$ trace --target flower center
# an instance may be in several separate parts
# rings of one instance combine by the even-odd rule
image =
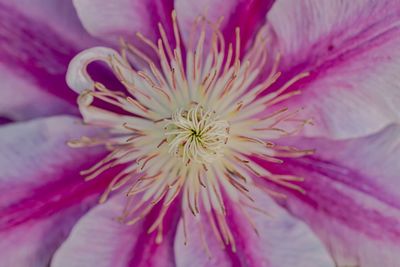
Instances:
[[[130,225],[144,218],[157,204],[160,209],[157,217],[147,232],[157,231],[157,243],[161,242],[163,233],[163,220],[173,201],[181,201],[184,237],[186,241],[187,226],[186,222],[189,212],[196,216],[201,213],[209,222],[217,239],[224,245],[230,244],[235,251],[235,242],[226,215],[225,200],[233,201],[246,218],[245,209],[250,208],[260,211],[251,194],[258,186],[273,197],[286,197],[283,193],[265,187],[265,181],[304,193],[299,183],[304,178],[289,174],[274,174],[267,169],[268,163],[282,164],[285,158],[293,158],[312,154],[313,150],[301,150],[294,147],[280,144],[273,140],[296,134],[310,121],[300,116],[301,109],[293,110],[283,105],[284,101],[299,94],[299,90],[290,87],[309,73],[301,73],[281,83],[281,87],[275,82],[282,76],[279,71],[280,53],[276,54],[271,63],[267,47],[267,28],[262,28],[244,54],[241,54],[240,29],[235,30],[236,38],[234,43],[226,44],[218,23],[212,23],[201,17],[195,20],[187,45],[184,50],[175,11],[172,15],[173,34],[176,46],[172,46],[167,37],[164,27],[159,23],[160,38],[155,43],[138,32],[138,39],[151,50],[155,59],[133,45],[121,40],[121,55],[112,49],[101,47],[92,48],[79,54],[70,64],[67,75],[67,81],[71,88],[80,93],[78,100],[79,108],[86,124],[108,128],[108,133],[95,137],[85,137],[68,143],[75,147],[104,145],[110,152],[106,157],[90,168],[81,172],[87,181],[93,179],[110,168],[119,165],[119,172],[112,179],[99,202],[104,202],[113,191],[123,190],[129,199],[120,220]],[[92,79],[86,69],[92,61],[102,61],[108,64],[115,75],[125,88],[121,91],[110,90],[105,85]],[[100,106],[101,101],[114,109],[107,110]],[[212,34],[207,34],[207,26]],[[199,220],[201,230],[203,221]]]
[[[166,140],[169,145],[169,153],[173,154],[181,158],[188,164],[191,162],[204,163],[209,163],[217,157],[221,155],[224,147],[228,140],[229,130],[229,125],[227,121],[218,119],[215,111],[205,110],[202,106],[197,104],[196,106],[187,110],[179,109],[173,113],[170,121],[166,124],[165,129]]]

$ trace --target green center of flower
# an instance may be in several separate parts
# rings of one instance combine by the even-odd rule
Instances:
[[[206,110],[200,105],[196,105],[196,106],[187,110],[179,109],[173,113],[171,118],[164,128],[169,146],[169,153],[173,154],[183,159],[184,162],[188,163],[192,162],[203,163],[209,163],[217,157],[222,155],[223,149],[228,140],[229,132],[229,123],[224,120],[219,120],[218,117],[214,111]]]

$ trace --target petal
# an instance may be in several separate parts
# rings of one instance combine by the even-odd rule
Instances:
[[[38,119],[22,123],[9,124],[0,128],[0,149],[2,153],[0,157],[0,173],[1,207],[20,199],[22,196],[27,197],[32,193],[34,188],[48,185],[49,183],[70,181],[71,182],[81,182],[82,178],[78,175],[79,171],[83,169],[92,163],[103,154],[103,151],[98,149],[77,149],[69,148],[66,142],[84,135],[91,135],[97,132],[90,128],[92,127],[83,126],[79,119],[66,116],[60,116],[43,119]]]
[[[95,40],[86,33],[80,24],[72,5],[69,1],[53,1],[47,0],[20,1],[0,1],[0,59],[10,76],[5,78],[5,86],[1,85],[1,91],[9,95],[16,93],[23,95],[24,88],[11,88],[7,85],[15,79],[22,79],[21,83],[31,84],[31,86],[54,95],[61,100],[75,104],[76,95],[69,90],[65,82],[65,75],[69,60],[80,50],[94,44]],[[30,93],[26,98],[25,111],[30,111],[29,106],[36,104],[35,99],[40,98],[43,94],[33,97],[36,90]],[[20,107],[18,102],[14,105],[17,111]],[[76,112],[76,109],[70,108],[71,112]],[[12,97],[9,102],[15,102]],[[51,113],[51,103],[48,111]],[[27,117],[35,115],[27,115],[23,114]]]
[[[76,220],[89,206],[94,204],[94,196],[103,190],[106,182],[105,178],[86,183],[78,173],[103,156],[104,151],[97,149],[71,149],[65,144],[68,140],[85,135],[94,134],[94,130],[80,124],[78,119],[64,116],[33,120],[29,122],[9,124],[0,127],[0,201],[0,257],[7,266],[45,266],[55,249],[65,236]]]
[[[159,245],[155,243],[156,233],[148,234],[147,230],[154,218],[150,215],[140,222],[134,225],[128,226],[116,220],[122,213],[127,199],[124,193],[112,198],[102,205],[98,206],[92,210],[79,221],[73,229],[69,237],[55,254],[51,267],[83,267],[88,266],[107,267],[144,266],[148,267],[155,266],[175,266],[171,246],[171,238],[175,231],[175,224],[176,219],[166,218],[164,224],[165,233],[163,242]]]
[[[155,42],[157,37],[158,21],[166,25],[170,25],[170,17],[173,7],[173,1],[169,0],[165,1],[151,1],[147,0],[143,1],[133,0],[117,0],[113,1],[101,0],[95,2],[88,0],[73,0],[74,4],[82,23],[89,33],[97,37],[110,42],[117,43],[120,37],[124,37],[131,41],[138,31]]]
[[[306,191],[305,195],[287,191],[288,199],[283,204],[294,214],[309,224],[325,243],[336,260],[338,266],[359,266],[368,267],[383,266],[394,267],[400,265],[400,257],[398,253],[400,246],[400,194],[398,190],[400,183],[399,175],[400,171],[398,161],[400,154],[400,125],[392,125],[378,133],[367,137],[342,141],[335,141],[323,139],[298,139],[294,143],[309,148],[315,148],[317,152],[314,156],[292,160],[286,160],[282,167],[266,166],[269,170],[287,174],[293,174],[306,179],[299,185]]]
[[[347,138],[360,136],[375,132],[400,118],[400,106],[396,104],[400,97],[400,78],[398,74],[400,63],[400,27],[398,23],[400,16],[400,6],[397,1],[369,1],[365,0],[351,1],[317,1],[313,0],[301,1],[292,1],[282,0],[275,4],[268,16],[269,21],[276,34],[276,44],[282,52],[281,70],[283,74],[277,87],[302,72],[310,72],[310,76],[291,89],[301,88],[303,94],[284,104],[288,106],[301,106],[306,108],[304,115],[314,119],[316,126],[307,128],[305,133],[309,136],[329,136],[337,138]]]
[[[183,227],[182,222],[178,229],[175,245],[175,251],[177,266],[191,266],[195,267],[206,266],[243,266],[266,267],[270,266],[289,267],[295,266],[302,267],[324,267],[335,266],[329,255],[321,243],[307,225],[289,214],[264,193],[259,190],[253,188],[252,196],[256,199],[254,205],[264,209],[266,214],[226,200],[227,208],[227,220],[235,239],[237,251],[233,252],[228,248],[223,250],[214,235],[207,220],[203,220],[201,226],[195,222],[194,216],[189,216],[188,231],[188,244],[184,245]],[[205,247],[202,243],[202,239],[206,240],[210,256],[206,254]],[[201,234],[200,226],[205,230]],[[257,234],[251,225],[254,224]]]
[[[20,266],[39,267],[44,267],[48,266],[51,257],[56,249],[67,236],[76,221],[89,207],[93,205],[93,198],[85,200],[78,206],[67,208],[52,216],[36,221],[32,221],[0,233],[1,266],[6,267]]]
[[[14,1],[0,0],[2,4],[6,5],[10,12],[15,12],[27,19],[30,19],[39,24],[45,24],[53,31],[58,34],[62,35],[62,37],[74,43],[77,47],[83,48],[94,41],[86,32],[82,26],[80,21],[77,16],[71,1],[53,0],[18,0]]]
[[[176,267],[184,267],[188,266],[199,267],[208,266],[229,267],[233,265],[229,254],[223,248],[216,238],[207,218],[199,217],[194,218],[192,214],[188,214],[186,221],[187,235],[187,244],[185,244],[184,224],[182,220],[179,222],[174,244],[174,249],[176,261]]]
[[[374,37],[383,38],[378,34],[382,34],[395,27],[399,17],[398,11],[399,7],[397,1],[389,0],[378,1],[374,0],[360,0],[349,2],[322,0],[324,1],[308,0],[298,3],[286,0],[279,0],[273,7],[268,15],[268,20],[275,31],[277,36],[277,42],[283,53],[282,64],[287,68],[293,67],[302,64],[307,64],[311,67],[321,65],[327,60],[334,60],[342,53],[354,49],[358,49],[371,44],[375,41]]]
[[[1,125],[13,122],[12,120],[6,117],[0,117],[0,125]]]
[[[221,27],[225,37],[225,41],[234,43],[235,37],[235,28],[240,26],[241,40],[242,46],[245,47],[252,39],[257,32],[259,28],[264,22],[268,11],[274,2],[274,0],[253,0],[249,1],[237,0],[224,1],[224,2],[212,0],[202,1],[196,1],[192,0],[188,1],[184,0],[178,0],[175,2],[175,6],[178,16],[178,20],[184,40],[188,43],[189,37],[192,30],[193,32],[193,24],[198,16],[205,16],[210,22],[215,23],[222,17],[224,18]]]
[[[35,85],[35,81],[29,79],[29,75],[22,71],[18,72],[10,69],[4,64],[0,64],[0,79],[2,82],[0,92],[0,116],[15,121],[25,120],[45,116],[61,114],[73,114],[77,113],[77,109],[70,104],[39,88]]]

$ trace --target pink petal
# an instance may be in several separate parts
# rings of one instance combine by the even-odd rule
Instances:
[[[0,116],[16,121],[51,115],[77,113],[77,108],[47,92],[36,86],[34,81],[30,80],[28,75],[22,71],[18,73],[18,72],[11,70],[4,64],[0,64],[0,79],[2,82],[0,88]]]
[[[135,0],[117,0],[113,1],[101,0],[95,2],[88,0],[73,0],[74,4],[82,23],[89,33],[104,40],[117,44],[120,37],[124,37],[131,41],[136,38],[135,36],[138,31],[154,41],[157,37],[157,23],[161,22],[168,25],[170,24],[170,17],[174,3],[170,0],[165,1]]]
[[[0,60],[10,74],[10,77],[5,79],[6,85],[18,77],[24,81],[20,83],[29,83],[33,87],[37,88],[56,96],[63,101],[68,101],[74,105],[76,101],[76,96],[68,88],[65,82],[65,74],[69,61],[79,50],[93,45],[96,41],[87,34],[80,24],[71,2],[59,0],[55,1],[49,0],[41,1],[37,0],[31,1],[24,0],[12,1],[1,0],[0,5]],[[11,88],[1,85],[1,91],[6,91],[7,96],[14,93],[21,95],[24,89],[16,88]],[[26,106],[32,105],[34,97],[31,102],[28,94]],[[51,113],[51,103],[48,111]],[[32,114],[23,116],[36,116]],[[35,91],[29,93],[34,95]],[[15,99],[11,98],[10,103]],[[19,107],[17,103],[17,112]],[[29,111],[27,106],[26,111]]]
[[[400,185],[398,160],[400,156],[400,126],[392,125],[378,133],[367,137],[342,141],[332,141],[324,139],[297,139],[296,144],[309,148],[315,148],[317,152],[314,156],[293,160],[288,160],[279,168],[270,165],[265,167],[284,174],[290,173],[306,179],[299,185],[306,191],[305,195],[287,191],[288,200],[282,204],[288,207],[291,212],[309,224],[325,243],[339,266],[358,266],[373,267],[380,266],[395,267],[400,265],[400,256],[398,252],[400,248],[400,194],[398,190]]]
[[[67,146],[66,142],[70,140],[95,133],[94,130],[82,125],[79,119],[66,116],[60,116],[43,119],[38,119],[22,123],[9,124],[0,128],[0,149],[2,152],[0,158],[0,192],[1,206],[21,200],[21,197],[27,197],[31,194],[35,193],[32,189],[44,186],[50,186],[50,183],[70,181],[68,182],[82,182],[82,178],[78,173],[102,155],[104,151],[97,149],[74,149]]]
[[[107,201],[105,204],[98,206],[92,210],[79,221],[73,229],[69,237],[55,254],[52,263],[52,267],[86,267],[116,267],[135,266],[139,267],[143,266],[147,267],[156,266],[175,266],[171,245],[172,239],[175,229],[176,219],[167,217],[164,223],[164,241],[159,245],[155,243],[155,233],[148,234],[147,229],[154,220],[151,215],[134,225],[128,226],[117,221],[117,217],[121,215],[127,199],[125,194],[120,194]]]
[[[0,125],[2,125],[13,122],[13,120],[10,120],[12,119],[5,117],[1,117],[0,115]]]
[[[96,149],[88,149],[82,150],[69,148],[66,144],[67,141],[85,135],[94,134],[93,130],[81,125],[78,119],[62,116],[15,124],[9,124],[0,128],[0,197],[0,249],[0,257],[2,261],[10,264],[5,266],[45,266],[41,263],[48,261],[56,248],[64,238],[78,217],[82,215],[89,206],[94,204],[94,196],[103,191],[107,180],[102,177],[91,182],[84,182],[83,178],[79,175],[79,171],[83,170],[103,156],[104,151]]]
[[[233,253],[228,246],[224,251],[215,237],[207,219],[188,216],[188,244],[184,246],[183,223],[179,226],[175,243],[175,254],[178,267],[191,266],[195,267],[208,266],[238,266],[261,267],[277,266],[282,267],[324,267],[335,266],[329,255],[321,243],[307,225],[290,215],[283,209],[273,202],[265,193],[253,188],[251,195],[256,199],[254,205],[266,211],[270,216],[246,207],[242,208],[237,204],[226,200],[227,206],[227,219],[235,239],[237,251]],[[202,238],[206,241],[211,255],[207,255]],[[250,224],[255,223],[258,235]],[[200,229],[204,228],[203,237]]]
[[[12,10],[12,12],[17,12],[22,16],[35,22],[40,25],[46,24],[50,29],[70,42],[73,42],[78,47],[82,49],[93,43],[94,45],[94,40],[89,36],[83,28],[70,1],[56,0],[16,0],[14,1],[0,0],[0,2]]]
[[[232,261],[229,253],[225,250],[223,248],[216,238],[208,220],[206,215],[194,218],[193,215],[188,213],[186,221],[187,225],[187,243],[185,246],[184,225],[182,219],[178,226],[174,244],[174,248],[176,261],[176,267],[184,267],[189,266],[198,267],[209,266],[228,267],[232,266]],[[207,253],[207,249],[211,252],[211,256]]]
[[[26,223],[18,226],[10,230],[0,232],[1,266],[8,267],[20,266],[39,267],[44,267],[48,265],[53,254],[56,249],[66,237],[78,218],[87,210],[89,206],[93,205],[93,197],[81,203],[79,206],[68,208],[50,217],[44,218],[40,220],[32,221]]]
[[[311,75],[296,86],[303,91],[302,95],[284,104],[291,107],[300,106],[307,108],[304,115],[314,119],[316,126],[306,128],[306,134],[310,136],[330,136],[338,138],[344,138],[355,137],[375,132],[400,118],[400,106],[396,104],[400,98],[398,67],[400,63],[400,30],[398,22],[400,18],[400,6],[397,1],[369,1],[365,0],[353,1],[292,1],[282,0],[275,4],[268,16],[269,21],[276,34],[276,44],[282,52],[281,70],[283,74],[281,84],[300,72],[310,72]]]
[[[241,42],[243,47],[246,47],[255,35],[260,27],[264,22],[268,11],[274,2],[274,0],[256,0],[246,1],[240,0],[220,1],[210,0],[204,1],[188,0],[177,0],[175,3],[175,7],[177,12],[179,25],[184,39],[188,44],[190,32],[193,32],[193,23],[198,16],[205,16],[210,22],[215,23],[222,17],[224,18],[222,22],[221,29],[224,34],[226,42],[235,42],[235,28],[240,26],[241,34]]]

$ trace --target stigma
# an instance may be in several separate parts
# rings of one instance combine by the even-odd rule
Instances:
[[[229,123],[224,120],[218,120],[218,118],[215,111],[206,111],[200,104],[187,110],[180,109],[173,113],[171,118],[164,128],[167,142],[170,147],[168,152],[179,157],[187,164],[194,163],[210,163],[217,157],[222,155],[224,146],[227,143],[229,134]]]
[[[161,242],[163,234],[163,218],[173,202],[179,202],[183,221],[189,216],[205,216],[213,227],[216,238],[224,245],[230,245],[235,252],[235,241],[226,218],[225,200],[259,210],[253,203],[250,186],[255,186],[264,180],[304,193],[298,182],[304,178],[291,175],[275,174],[264,168],[260,161],[266,161],[278,164],[284,163],[284,158],[305,156],[314,152],[276,144],[279,138],[296,134],[310,121],[301,117],[301,110],[292,110],[284,105],[284,101],[299,94],[299,90],[288,90],[293,84],[309,74],[303,72],[272,91],[268,91],[282,75],[278,70],[280,55],[269,58],[264,28],[260,30],[245,54],[241,49],[240,28],[235,28],[235,42],[227,44],[220,29],[220,21],[213,23],[200,16],[193,23],[193,29],[184,49],[176,14],[172,12],[174,46],[170,43],[163,25],[159,24],[159,39],[155,42],[138,33],[137,38],[152,54],[147,54],[134,45],[121,39],[121,52],[103,47],[96,47],[83,51],[71,61],[67,75],[67,84],[79,94],[78,103],[85,124],[106,128],[109,134],[95,137],[85,137],[69,142],[69,146],[80,147],[103,145],[110,152],[105,158],[90,168],[81,172],[86,180],[93,179],[106,170],[119,165],[121,170],[111,181],[99,202],[105,202],[113,191],[123,191],[127,196],[127,206],[119,219],[130,226],[146,216],[156,206],[160,207],[158,216],[147,232],[157,231],[157,242]],[[101,61],[106,63],[124,88],[120,91],[109,89],[106,85],[92,79],[86,68],[90,62]],[[264,189],[267,193],[275,197],[285,197],[282,193]],[[114,107],[107,110],[104,106]],[[282,108],[275,108],[278,103]],[[102,102],[108,105],[98,105]]]

